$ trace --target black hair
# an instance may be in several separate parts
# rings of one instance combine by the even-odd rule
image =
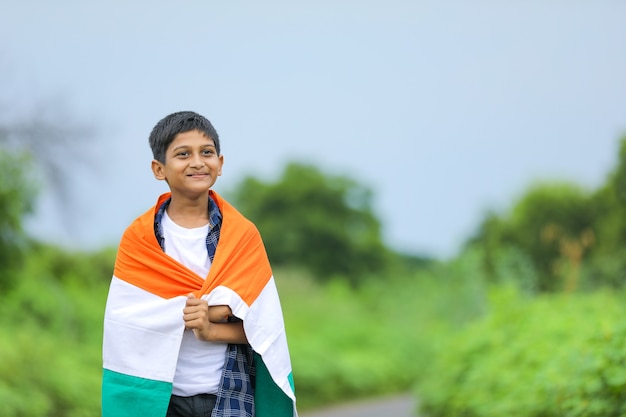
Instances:
[[[177,134],[195,130],[201,132],[214,141],[216,149],[217,155],[220,155],[220,146],[219,137],[215,129],[208,119],[197,113],[190,111],[181,111],[169,115],[160,120],[154,127],[149,137],[149,142],[154,158],[160,162],[165,163],[166,150],[175,138]]]

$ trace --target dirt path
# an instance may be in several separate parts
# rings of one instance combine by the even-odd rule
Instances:
[[[402,396],[387,397],[340,405],[326,409],[322,409],[309,412],[299,413],[299,417],[382,417],[386,416],[401,417],[418,417],[415,411],[416,403],[414,398],[409,395],[400,395]]]

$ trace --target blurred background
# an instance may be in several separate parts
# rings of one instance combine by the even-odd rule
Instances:
[[[176,110],[194,110],[208,117],[219,131],[225,161],[224,172],[215,187],[260,227],[281,292],[300,406],[304,410],[353,399],[408,392],[418,399],[421,415],[523,416],[618,415],[626,412],[626,356],[621,353],[626,330],[622,324],[626,262],[626,3],[616,1],[450,1],[182,2],[46,2],[34,0],[2,5],[0,18],[0,335],[0,416],[99,416],[101,319],[117,244],[127,224],[146,210],[167,187],[151,176],[148,136],[156,121]]]

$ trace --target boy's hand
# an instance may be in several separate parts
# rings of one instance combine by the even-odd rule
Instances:
[[[247,343],[247,339],[244,332],[242,322],[234,323],[226,323],[227,319],[232,313],[231,309],[226,305],[214,306],[209,307],[207,301],[195,297],[193,293],[189,293],[187,297],[185,308],[183,310],[183,319],[185,323],[185,328],[193,331],[195,336],[198,340],[205,341],[228,343]]]
[[[210,339],[210,330],[211,324],[209,320],[209,307],[207,301],[196,297],[191,292],[187,297],[186,305],[183,311],[183,319],[185,323],[185,328],[193,331],[197,339],[207,341]]]

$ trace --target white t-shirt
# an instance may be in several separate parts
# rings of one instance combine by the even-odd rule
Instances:
[[[185,330],[183,336],[173,383],[173,394],[180,396],[189,396],[206,393],[211,394],[216,394],[220,383],[228,344],[203,341],[198,340],[192,330]],[[211,265],[206,246],[206,239],[209,229],[209,224],[203,227],[188,229],[180,226],[173,222],[165,211],[162,221],[165,253],[184,265],[204,279],[208,274]]]

